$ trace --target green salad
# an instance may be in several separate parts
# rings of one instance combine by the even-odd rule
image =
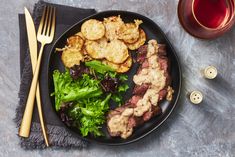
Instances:
[[[70,69],[66,69],[65,73],[57,70],[53,71],[54,91],[51,96],[55,96],[55,109],[59,114],[61,119],[65,124],[69,126],[78,128],[83,136],[87,136],[89,134],[96,136],[102,136],[103,134],[101,130],[102,125],[106,122],[106,114],[109,109],[110,99],[118,104],[122,104],[122,96],[127,90],[129,88],[126,82],[128,78],[127,75],[117,73],[110,67],[101,63],[100,61],[95,60],[87,62],[81,63],[80,65],[76,65]]]

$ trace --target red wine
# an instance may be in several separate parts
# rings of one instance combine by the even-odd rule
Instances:
[[[195,16],[198,21],[203,25],[210,28],[214,28],[223,27],[229,19],[229,17],[231,13],[229,8],[226,4],[226,0],[195,0],[194,3],[193,7]],[[229,1],[231,0],[227,0]],[[234,5],[233,3],[232,5]]]

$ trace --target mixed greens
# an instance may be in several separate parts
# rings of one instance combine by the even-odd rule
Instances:
[[[80,129],[82,136],[87,136],[89,133],[95,136],[102,136],[101,127],[105,123],[105,119],[106,114],[109,109],[109,103],[111,99],[120,105],[122,102],[122,96],[126,91],[129,88],[125,81],[128,79],[127,75],[122,74],[118,74],[110,67],[101,63],[100,61],[95,60],[87,62],[79,64],[81,65],[76,65],[70,69],[66,69],[66,70],[63,74],[56,69],[53,74],[54,88],[55,88],[54,93],[51,94],[55,96],[55,110],[59,113],[62,120],[65,123],[69,126],[75,127]]]

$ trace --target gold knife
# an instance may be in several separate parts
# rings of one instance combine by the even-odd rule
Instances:
[[[35,28],[34,23],[30,14],[26,7],[25,9],[24,7],[25,13],[26,24],[27,30],[28,41],[29,47],[31,60],[33,73],[34,73],[36,67],[37,61],[37,41]],[[31,120],[32,122],[33,105],[32,105],[27,108],[25,108],[25,110],[21,125],[19,131],[19,136],[25,137],[29,137],[30,132]],[[39,115],[40,122],[46,146],[49,146],[48,138],[47,135],[43,118],[41,102],[40,95],[39,83],[37,83],[36,98]]]

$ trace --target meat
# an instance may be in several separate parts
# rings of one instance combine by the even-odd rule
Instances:
[[[137,95],[133,95],[131,98],[131,100],[130,98],[128,102],[132,105],[131,106],[135,107],[135,106],[137,103],[142,97]]]
[[[158,55],[161,56],[166,56],[166,45],[164,44],[158,44]]]
[[[143,63],[146,57],[147,51],[147,45],[145,45],[141,46],[138,50],[137,61],[139,63]]]
[[[143,121],[147,121],[153,117],[162,113],[162,109],[158,106],[154,107],[156,106],[152,106],[150,110],[144,113],[143,117]]]
[[[147,84],[143,84],[141,85],[137,85],[134,87],[133,94],[136,95],[142,95],[146,92],[149,87],[149,85]]]
[[[120,136],[125,139],[131,135],[135,127],[136,127],[151,119],[153,117],[162,113],[162,109],[158,106],[158,102],[162,100],[166,97],[167,93],[168,85],[170,85],[169,64],[169,60],[166,55],[166,46],[162,44],[157,44],[156,40],[150,40],[147,45],[142,46],[138,49],[137,62],[141,64],[141,65],[137,71],[137,73],[133,78],[135,85],[133,92],[133,96],[122,106],[110,111],[108,114],[108,120],[107,122],[108,130],[111,136]]]
[[[167,94],[167,89],[163,88],[165,89],[162,89],[159,93],[159,101],[163,100],[166,96]]]

